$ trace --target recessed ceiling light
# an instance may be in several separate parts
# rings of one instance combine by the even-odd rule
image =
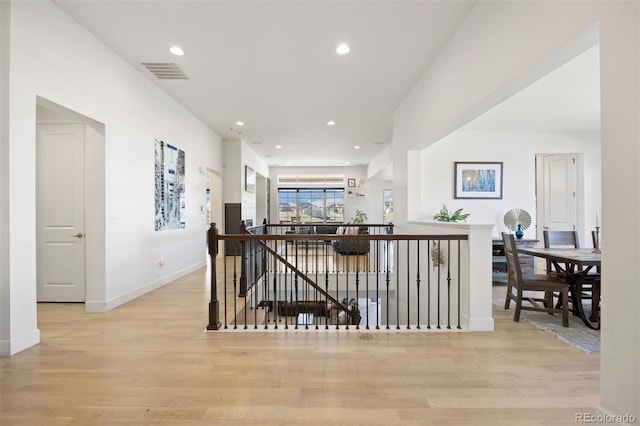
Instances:
[[[173,46],[169,49],[171,53],[177,56],[180,56],[184,55],[184,51],[181,47],[177,46]]]
[[[361,148],[359,147],[361,146],[356,145],[355,147],[354,145],[354,149],[356,149],[356,150]]]
[[[280,145],[276,145],[275,147],[276,149],[280,149],[283,147]]]
[[[240,126],[244,126],[245,123],[242,121],[238,121],[237,120],[236,125]]]
[[[346,163],[345,161],[345,165],[350,165],[351,164],[348,160]]]
[[[341,55],[344,55],[350,52],[350,48],[346,43],[342,43],[338,45],[336,49],[336,52]]]
[[[327,122],[327,125],[329,126],[333,126],[337,123],[335,121],[331,120]]]

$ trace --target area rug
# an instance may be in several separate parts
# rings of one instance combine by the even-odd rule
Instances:
[[[521,321],[526,321],[538,328],[548,333],[553,335],[562,341],[571,345],[587,353],[600,353],[600,331],[591,329],[585,326],[583,322],[577,317],[570,314],[570,318],[569,327],[563,327],[560,318],[556,315],[549,315],[543,312],[527,311],[521,311]],[[504,307],[505,299],[494,299],[493,304]],[[514,312],[514,303],[512,302],[509,310],[512,316]]]

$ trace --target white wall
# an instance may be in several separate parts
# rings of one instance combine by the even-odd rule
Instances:
[[[9,242],[10,236],[9,215],[9,155],[10,151],[9,136],[9,46],[10,3],[2,1],[0,5],[0,324],[4,324],[0,328],[0,355],[10,352],[7,347],[3,352],[2,342],[9,342],[11,338],[10,328],[11,324],[10,287],[10,246]],[[33,337],[38,340],[38,335]]]
[[[395,113],[393,147],[395,214],[397,226],[404,226],[412,208],[419,212],[408,195],[411,189],[408,177],[419,173],[421,164],[407,151],[422,150],[546,74],[599,42],[601,63],[602,159],[602,227],[607,236],[607,249],[603,254],[603,280],[601,376],[601,411],[640,416],[640,319],[639,313],[640,297],[638,256],[640,244],[640,167],[640,131],[639,126],[640,100],[640,6],[638,2],[593,1],[589,2],[508,2],[486,1],[477,4]]]
[[[525,232],[525,238],[536,238],[536,172],[535,155],[542,153],[584,153],[584,163],[583,177],[589,190],[579,211],[594,213],[585,217],[587,221],[585,229],[594,229],[596,208],[600,208],[600,133],[518,132],[457,131],[422,151],[421,175],[422,189],[419,219],[432,219],[444,203],[452,211],[463,207],[463,213],[470,213],[467,223],[494,224],[493,236],[498,238],[501,232],[508,231],[503,223],[504,213],[513,208],[523,208],[532,215],[532,224]],[[472,200],[454,199],[454,165],[455,161],[484,162],[503,162],[503,198],[499,200]],[[591,239],[584,233],[579,237],[585,244],[590,243]]]
[[[221,171],[221,140],[215,133],[159,89],[152,81],[126,63],[106,46],[50,2],[11,2],[9,113],[8,120],[10,160],[8,197],[3,194],[2,204],[9,203],[8,219],[11,232],[9,243],[11,254],[9,283],[2,282],[2,294],[9,293],[9,300],[1,300],[3,312],[10,306],[10,322],[2,322],[3,337],[10,328],[9,336],[0,342],[2,354],[15,353],[38,342],[36,310],[35,251],[35,135],[36,96],[40,96],[103,123],[106,130],[104,159],[106,190],[105,260],[106,270],[104,299],[90,301],[94,310],[110,309],[162,285],[181,275],[206,264],[204,242],[206,226],[199,212],[207,175],[200,173],[200,166]],[[154,139],[165,140],[186,152],[186,198],[187,208],[186,229],[154,232]],[[158,257],[167,259],[164,267],[158,265]]]
[[[249,219],[253,220],[254,226],[264,218],[257,218],[257,212],[256,207],[258,192],[250,193],[245,190],[245,166],[251,167],[257,174],[265,177],[269,176],[269,168],[265,161],[254,152],[245,142],[238,140],[225,140],[223,148],[224,156],[224,173],[223,177],[225,182],[223,197],[224,197],[224,203],[241,203],[242,219],[245,220]],[[266,197],[266,188],[260,188],[256,187],[256,191],[261,191],[260,197]],[[222,233],[226,232],[220,228]]]
[[[368,164],[367,169],[367,177],[370,178],[374,176],[383,174],[385,169],[392,168],[392,157],[393,159],[392,150],[392,145],[388,145]]]
[[[367,179],[368,191],[368,223],[382,224],[384,216],[384,209],[383,190],[388,189],[393,189],[393,184],[392,180],[380,179],[376,177]]]
[[[244,186],[243,181],[241,177],[244,173],[244,169],[241,165],[242,161],[241,142],[237,140],[223,140],[223,174],[222,178],[225,183],[223,187],[223,199],[224,203],[240,203],[242,200],[242,193]]]
[[[262,198],[266,199],[266,187],[262,186],[256,185],[255,192],[251,193],[244,190],[245,186],[245,165],[251,167],[257,174],[268,178],[269,168],[265,161],[259,156],[243,141],[241,144],[241,173],[240,180],[242,187],[242,210],[244,219],[252,219],[254,225],[261,223],[264,218],[257,216],[257,202],[258,198]]]

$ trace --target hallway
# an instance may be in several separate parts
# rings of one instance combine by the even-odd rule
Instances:
[[[205,268],[107,313],[86,313],[82,304],[38,304],[38,319],[42,343],[11,357],[0,358],[0,423],[4,425],[233,425],[328,425],[525,425],[530,424],[563,425],[575,424],[575,413],[595,413],[599,389],[599,354],[586,354],[525,323],[513,323],[511,316],[495,306],[496,331],[492,333],[432,333],[371,331],[283,332],[202,332],[207,323],[208,283]]]

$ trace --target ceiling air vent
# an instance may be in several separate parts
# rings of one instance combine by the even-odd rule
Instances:
[[[159,79],[166,79],[170,80],[181,79],[190,79],[175,63],[161,63],[153,62],[151,63],[142,63],[142,65],[150,71],[154,75]]]

